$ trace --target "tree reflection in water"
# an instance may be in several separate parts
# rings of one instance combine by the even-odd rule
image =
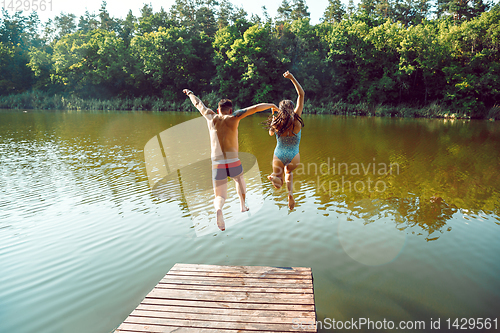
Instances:
[[[438,240],[439,236],[439,233],[443,233],[446,227],[447,221],[451,219],[458,210],[455,205],[449,205],[443,198],[434,196],[428,199],[421,198],[390,198],[386,201],[398,212],[396,222],[399,228],[404,229],[417,226],[428,233],[426,239],[428,241]],[[445,231],[450,231],[452,227],[448,227]]]

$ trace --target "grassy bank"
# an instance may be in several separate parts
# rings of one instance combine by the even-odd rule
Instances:
[[[192,104],[167,101],[156,97],[126,98],[116,98],[104,100],[100,99],[84,99],[74,96],[67,96],[59,94],[52,94],[36,91],[30,91],[19,94],[0,96],[0,108],[5,109],[11,109],[66,110],[146,110],[159,111],[182,110],[188,111],[188,107]]]
[[[73,96],[66,96],[59,94],[50,94],[38,91],[28,91],[20,94],[0,96],[0,109],[20,109],[24,110],[33,109],[68,110],[139,110],[162,111],[196,111],[187,97],[183,102],[171,101],[155,97],[121,98],[116,98],[104,100],[98,99],[84,99]],[[452,109],[436,102],[423,107],[416,107],[405,105],[394,106],[388,105],[373,105],[366,103],[351,104],[341,101],[333,101],[325,103],[316,103],[307,99],[303,113],[312,114],[353,115],[366,116],[422,118],[449,118],[468,119],[472,118],[485,119],[500,119],[500,105],[496,105],[489,110],[488,114],[482,116],[474,114],[467,110]],[[208,107],[216,108],[219,98],[214,92],[201,97]]]
[[[423,107],[416,107],[409,105],[402,104],[396,106],[379,104],[373,105],[366,103],[351,104],[341,101],[336,101],[316,106],[306,101],[305,112],[315,114],[355,115],[366,116],[394,117],[415,118],[445,118],[468,119],[500,119],[500,105],[496,105],[489,110],[486,115],[477,114],[468,110],[461,110],[449,107],[435,102]]]

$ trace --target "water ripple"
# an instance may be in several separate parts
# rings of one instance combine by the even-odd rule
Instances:
[[[375,313],[393,320],[458,315],[475,316],[495,315],[493,303],[500,301],[497,258],[500,228],[499,206],[500,180],[498,173],[500,137],[482,125],[456,128],[448,124],[410,120],[306,116],[300,151],[304,169],[294,174],[296,205],[294,212],[288,210],[286,190],[276,191],[267,180],[275,142],[258,125],[259,117],[240,124],[241,149],[256,157],[261,173],[247,179],[250,213],[240,213],[233,185],[224,211],[228,226],[224,233],[215,227],[210,178],[180,186],[177,179],[167,179],[154,191],[150,191],[144,163],[144,144],[163,130],[194,115],[142,113],[40,113],[16,115],[0,113],[0,207],[0,332],[111,332],[176,262],[241,265],[304,266],[313,268],[317,317],[348,319]],[[399,174],[339,174],[338,163],[372,164],[396,162],[401,166]],[[341,180],[343,175],[347,181],[383,181],[387,186],[385,191],[330,191],[329,185]],[[36,128],[42,122],[45,129]]]

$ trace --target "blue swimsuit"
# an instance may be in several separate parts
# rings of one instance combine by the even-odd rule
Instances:
[[[275,149],[274,154],[285,166],[289,164],[292,160],[299,152],[299,147],[301,136],[301,129],[298,133],[290,136],[279,136],[276,134],[277,141],[277,145]]]

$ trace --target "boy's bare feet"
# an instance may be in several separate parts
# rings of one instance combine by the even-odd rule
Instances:
[[[288,194],[288,206],[290,210],[293,210],[295,206],[295,201],[292,194]]]
[[[223,214],[221,209],[218,209],[216,213],[217,217],[217,225],[221,231],[224,231],[225,229],[225,223],[223,218]]]

